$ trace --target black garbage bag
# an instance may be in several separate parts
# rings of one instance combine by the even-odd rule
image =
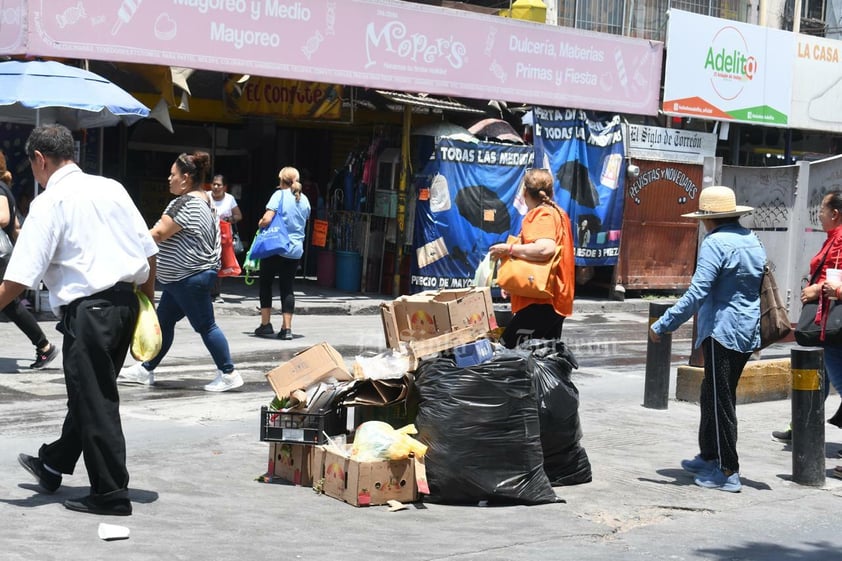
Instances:
[[[543,451],[544,470],[553,486],[574,485],[592,481],[591,466],[586,452],[580,443],[583,434],[578,411],[579,405],[579,393],[571,378],[572,370],[578,368],[578,364],[572,352],[561,341],[531,340],[523,343],[519,349],[530,351],[527,369],[531,375],[538,403],[540,427],[540,439]]]
[[[559,502],[543,468],[537,405],[530,375],[527,371],[527,353],[511,350],[496,351],[492,359],[470,368],[459,368],[451,358],[441,357],[422,361],[416,372],[416,386],[419,398],[416,426],[419,432],[417,438],[429,447],[425,459],[431,501],[449,503],[474,503],[485,500],[493,503],[536,504]]]

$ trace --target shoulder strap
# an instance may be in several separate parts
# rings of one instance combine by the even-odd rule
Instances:
[[[818,278],[822,269],[824,263],[830,250],[830,243],[828,248],[823,255],[821,260],[816,270],[812,276],[808,285],[808,286],[814,284]]]

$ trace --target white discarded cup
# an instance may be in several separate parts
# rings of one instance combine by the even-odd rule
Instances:
[[[826,271],[826,280],[831,281],[835,283],[842,283],[842,269],[828,268]],[[837,299],[835,295],[830,297],[830,299],[835,300]]]
[[[98,534],[100,539],[107,541],[125,539],[129,539],[130,531],[128,527],[104,523],[100,523],[98,527]]]

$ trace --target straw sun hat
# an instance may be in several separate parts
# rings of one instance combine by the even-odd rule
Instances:
[[[684,217],[704,219],[715,218],[737,217],[753,211],[753,207],[736,205],[736,198],[733,190],[725,186],[712,186],[702,189],[699,198],[699,211],[681,215]]]

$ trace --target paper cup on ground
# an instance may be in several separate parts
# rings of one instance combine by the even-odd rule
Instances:
[[[130,532],[129,528],[123,526],[104,523],[100,523],[98,529],[98,534],[100,539],[108,541],[114,540],[127,539],[129,538]]]
[[[831,282],[838,283],[842,282],[842,269],[828,268],[826,271],[826,280]],[[836,300],[836,296],[833,296],[829,299]]]

